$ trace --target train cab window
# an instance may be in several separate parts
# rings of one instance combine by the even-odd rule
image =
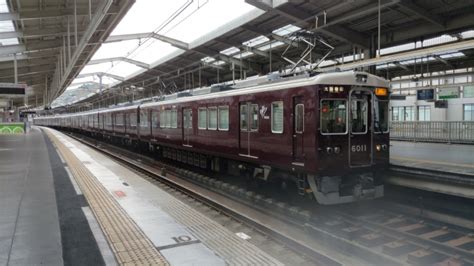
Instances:
[[[300,134],[304,132],[304,104],[297,104],[295,107],[295,132]]]
[[[389,116],[389,103],[388,101],[376,100],[375,103],[375,111],[374,124],[374,128],[375,132],[380,133],[384,132],[382,133],[388,132],[389,128],[388,126]]]
[[[320,113],[321,111],[320,119],[320,126],[321,134],[325,135],[336,134],[347,134],[347,104],[346,100],[340,99],[327,99],[321,101]]]
[[[183,128],[188,129],[192,129],[192,109],[184,109],[183,112]]]
[[[259,109],[257,104],[251,104],[250,107],[250,115],[251,113],[250,120],[250,130],[253,131],[258,131],[259,125]]]
[[[159,126],[159,117],[161,113],[159,114],[158,112],[154,111],[152,111],[152,127],[154,128],[158,128]]]
[[[356,133],[362,134],[367,133],[368,125],[367,120],[368,122],[368,104],[366,100],[354,99],[356,100],[352,100],[351,105],[351,111],[350,115],[351,123],[351,132],[358,134]]]
[[[129,121],[130,121],[129,123],[130,127],[136,127],[137,125],[137,117],[136,113],[129,113]]]
[[[240,129],[244,131],[247,131],[248,129],[248,105],[246,104],[242,104],[240,107]]]
[[[217,112],[217,108],[215,107],[209,107],[208,110],[208,129],[211,130],[217,130],[217,119],[218,117]]]
[[[171,128],[177,128],[177,111],[176,109],[172,109],[171,112]]]
[[[207,108],[203,107],[198,109],[198,128],[201,129],[207,129]]]
[[[272,133],[283,133],[284,124],[283,109],[283,101],[279,101],[275,102],[272,102],[271,108],[271,116],[272,114],[271,121],[271,129]]]
[[[226,131],[229,130],[229,107],[227,106],[220,106],[218,109],[218,129],[222,131]]]
[[[149,126],[148,115],[148,111],[146,110],[141,110],[140,113],[140,127],[143,128],[147,128]]]

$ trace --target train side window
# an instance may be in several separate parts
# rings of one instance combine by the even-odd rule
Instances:
[[[154,128],[158,128],[159,124],[159,116],[160,114],[158,112],[154,111],[152,111],[152,127]]]
[[[218,111],[218,129],[222,131],[228,131],[229,129],[229,107],[227,106],[219,106]]]
[[[137,125],[137,117],[136,113],[129,113],[130,128],[131,127],[136,127]]]
[[[171,112],[171,128],[177,128],[177,111],[176,109],[172,109]]]
[[[112,125],[112,118],[110,113],[106,113],[106,126],[111,127]],[[85,124],[84,122],[85,120],[82,121],[83,126],[86,126],[83,124]]]
[[[116,125],[119,126],[124,126],[124,115],[120,113],[118,114],[116,114]]]
[[[325,99],[321,100],[320,113],[320,126],[321,134],[325,135],[338,134],[347,134],[347,101],[344,99]]]
[[[148,115],[148,111],[146,110],[141,110],[140,113],[140,127],[145,128],[149,127]]]
[[[243,131],[247,131],[248,129],[248,108],[247,103],[243,103],[245,104],[241,104],[240,109],[240,129]]]
[[[192,109],[184,109],[183,112],[183,128],[188,129],[192,129]]]
[[[272,133],[276,133],[280,134],[283,133],[284,125],[284,121],[283,112],[284,108],[283,105],[283,101],[278,101],[276,102],[272,102],[271,108],[271,116],[272,114],[271,121],[271,129]]]
[[[203,130],[207,129],[207,108],[203,107],[198,109],[198,128]]]
[[[171,110],[166,110],[165,113],[166,115],[165,116],[166,128],[171,128]]]
[[[208,129],[211,130],[217,130],[217,117],[218,119],[217,111],[217,107],[209,107],[208,110]]]
[[[165,128],[166,126],[166,112],[165,110],[161,110],[160,113],[160,128]]]
[[[304,132],[304,104],[297,104],[295,107],[295,132],[300,134]]]
[[[252,131],[258,131],[259,125],[259,109],[257,104],[251,104],[250,106],[251,110],[250,125],[251,126],[250,129]]]

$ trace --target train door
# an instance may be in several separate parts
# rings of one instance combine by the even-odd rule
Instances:
[[[250,102],[241,102],[239,108],[239,119],[240,123],[239,138],[239,155],[243,156],[252,157],[257,157],[253,153],[251,149],[253,137],[258,131],[259,123],[259,118],[258,105]]]
[[[192,109],[190,108],[183,108],[182,111],[182,145],[188,147],[192,147],[191,142],[190,144],[190,139],[193,134],[192,117]]]
[[[293,164],[296,165],[304,166],[304,117],[305,111],[303,97],[301,96],[294,96],[293,99],[293,125],[292,140],[293,148],[292,152],[293,158]]]
[[[349,95],[349,139],[348,143],[349,155],[349,167],[359,167],[372,165],[373,160],[373,134],[372,121],[373,113],[372,115],[373,96],[370,90],[360,88],[352,89]]]

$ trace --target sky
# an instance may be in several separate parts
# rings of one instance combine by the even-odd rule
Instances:
[[[185,42],[191,43],[227,23],[255,9],[256,8],[241,0],[137,0],[129,11],[113,31],[111,35],[153,32]],[[93,56],[91,60],[114,57],[125,57],[146,63],[151,64],[179,50],[167,43],[151,38],[133,40],[102,44],[98,51]],[[124,77],[128,76],[142,69],[130,63],[116,61],[93,65],[87,65],[80,74],[99,72],[104,72]],[[89,81],[98,81],[97,77],[77,78],[73,83]],[[103,77],[103,84],[109,84],[117,81],[111,78]],[[76,84],[69,88],[77,88]]]

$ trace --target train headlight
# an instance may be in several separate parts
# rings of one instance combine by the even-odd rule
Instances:
[[[332,147],[328,147],[327,146],[326,151],[328,154],[332,154],[333,152],[333,148]]]
[[[377,144],[376,147],[377,152],[380,152],[382,149],[381,145]]]
[[[339,146],[335,146],[337,147],[334,147],[334,152],[335,154],[339,154],[341,152],[341,148]]]
[[[388,146],[385,144],[380,145],[382,146],[382,150],[385,151],[388,149]]]

